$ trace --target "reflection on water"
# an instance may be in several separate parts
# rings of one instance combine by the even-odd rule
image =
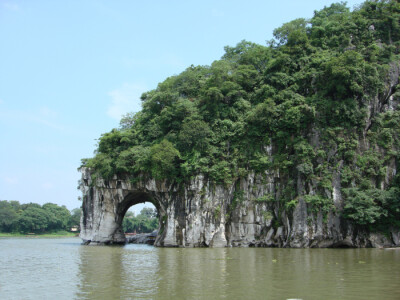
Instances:
[[[209,249],[155,248],[145,245],[128,245],[124,247],[100,247],[80,246],[80,239],[0,239],[0,299],[176,299],[287,299],[291,298],[310,299],[400,299],[400,294],[398,290],[400,275],[400,250],[352,249],[275,249],[261,248],[253,249],[231,248]]]
[[[77,298],[84,299],[114,299],[145,298],[151,298],[157,288],[158,258],[157,249],[146,245],[139,245],[135,247],[97,247],[83,246],[79,248],[80,262],[79,268],[81,281],[78,286]]]

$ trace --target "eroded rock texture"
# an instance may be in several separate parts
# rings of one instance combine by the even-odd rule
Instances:
[[[399,245],[399,232],[393,232],[391,237],[355,230],[349,223],[332,213],[324,217],[321,212],[314,214],[307,211],[307,204],[301,197],[290,215],[279,203],[265,201],[263,196],[277,193],[276,187],[279,183],[279,174],[250,175],[231,186],[213,185],[200,175],[187,184],[170,184],[165,181],[159,182],[152,179],[141,179],[132,184],[131,178],[120,178],[115,176],[113,180],[107,181],[99,179],[93,184],[89,169],[82,169],[83,176],[81,186],[84,195],[81,237],[85,243],[96,244],[126,243],[122,228],[123,216],[130,206],[147,201],[153,203],[159,212],[160,227],[155,246],[180,247],[216,247],[237,246],[246,247],[250,246],[273,247],[375,247]],[[339,208],[342,200],[338,191],[334,189],[331,194]],[[301,178],[297,187],[302,188]]]
[[[200,175],[183,183],[156,180],[147,177],[117,176],[108,181],[101,179],[92,180],[90,169],[82,168],[82,179],[80,185],[83,195],[83,214],[81,222],[81,237],[85,243],[98,244],[125,243],[125,238],[121,226],[124,215],[130,206],[147,201],[153,203],[158,210],[160,225],[155,246],[186,247],[264,246],[269,247],[378,247],[400,245],[400,234],[398,230],[387,228],[386,234],[372,233],[361,226],[355,226],[341,216],[345,205],[342,185],[346,163],[342,155],[338,155],[341,146],[322,139],[318,128],[310,128],[307,134],[307,140],[314,149],[323,149],[327,157],[317,158],[315,165],[327,165],[329,188],[322,186],[318,178],[306,177],[306,165],[293,166],[291,173],[280,174],[278,170],[269,170],[257,174],[250,172],[246,177],[238,179],[231,184],[219,185]],[[386,149],[378,145],[372,146],[368,138],[369,132],[376,116],[385,112],[398,110],[399,97],[394,94],[399,81],[400,67],[399,63],[391,63],[384,92],[374,97],[369,97],[361,100],[366,108],[365,127],[357,138],[355,151],[360,158],[366,153],[378,153],[382,158],[391,151],[400,149]],[[389,187],[397,172],[397,157],[392,155],[385,159],[384,174],[377,176],[366,173],[361,175],[378,189],[383,190]],[[306,202],[307,197],[319,194],[332,202],[332,207],[326,210]],[[274,145],[265,146],[265,151],[273,160]],[[293,197],[288,200],[283,198],[288,186],[293,193]],[[347,178],[347,186],[357,186],[356,181],[352,178]],[[349,166],[357,169],[357,163]]]

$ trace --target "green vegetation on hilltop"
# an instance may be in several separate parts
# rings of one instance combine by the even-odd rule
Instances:
[[[142,95],[142,110],[135,114],[129,114],[122,118],[119,129],[114,129],[100,138],[96,155],[90,159],[83,160],[83,165],[92,169],[102,178],[110,178],[115,174],[149,175],[159,179],[167,179],[181,182],[201,173],[216,183],[231,184],[251,172],[261,173],[270,170],[279,171],[282,190],[272,200],[283,202],[289,211],[297,202],[296,178],[301,177],[314,191],[305,198],[312,211],[321,211],[325,214],[333,209],[333,201],[326,191],[332,191],[332,173],[340,172],[342,193],[346,200],[342,215],[360,226],[379,225],[400,225],[400,202],[399,177],[387,182],[387,165],[397,165],[400,142],[400,110],[387,108],[390,99],[398,100],[400,93],[399,86],[389,87],[390,77],[399,64],[400,40],[400,2],[392,0],[365,1],[351,13],[345,3],[337,3],[316,12],[311,19],[297,19],[284,24],[273,32],[275,38],[265,46],[243,41],[234,47],[226,46],[224,56],[209,66],[191,66],[179,75],[169,77],[156,88]]]
[[[71,212],[64,206],[58,206],[57,204],[47,203],[41,206],[41,205],[35,203],[21,204],[17,201],[12,201],[0,200],[0,232],[5,233],[59,233],[63,231],[69,231],[71,227],[80,226],[80,220],[81,210],[77,208]]]

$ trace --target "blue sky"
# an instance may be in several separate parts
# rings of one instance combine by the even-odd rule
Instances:
[[[272,38],[272,31],[284,23],[300,17],[310,18],[314,12],[334,2],[326,0],[251,1],[222,0],[184,1],[96,1],[92,0],[46,1],[14,1],[0,0],[0,200],[17,200],[22,203],[35,202],[41,204],[49,202],[65,205],[70,209],[80,207],[79,192],[76,187],[81,174],[77,171],[81,158],[92,157],[99,135],[119,126],[119,118],[125,113],[140,110],[141,106],[139,97],[143,92],[156,88],[157,84],[170,76],[178,74],[191,65],[209,65],[222,56],[226,45],[233,46],[244,39],[264,45]],[[352,7],[363,1],[348,1],[348,6]]]

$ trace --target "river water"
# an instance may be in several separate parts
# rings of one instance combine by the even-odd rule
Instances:
[[[1,238],[0,243],[0,299],[196,299],[400,299],[400,250],[356,249],[282,249],[260,248],[198,248],[194,249],[174,248],[157,248],[145,245],[127,245],[123,247],[96,247],[80,245],[81,240],[77,238],[53,239],[29,238]]]

